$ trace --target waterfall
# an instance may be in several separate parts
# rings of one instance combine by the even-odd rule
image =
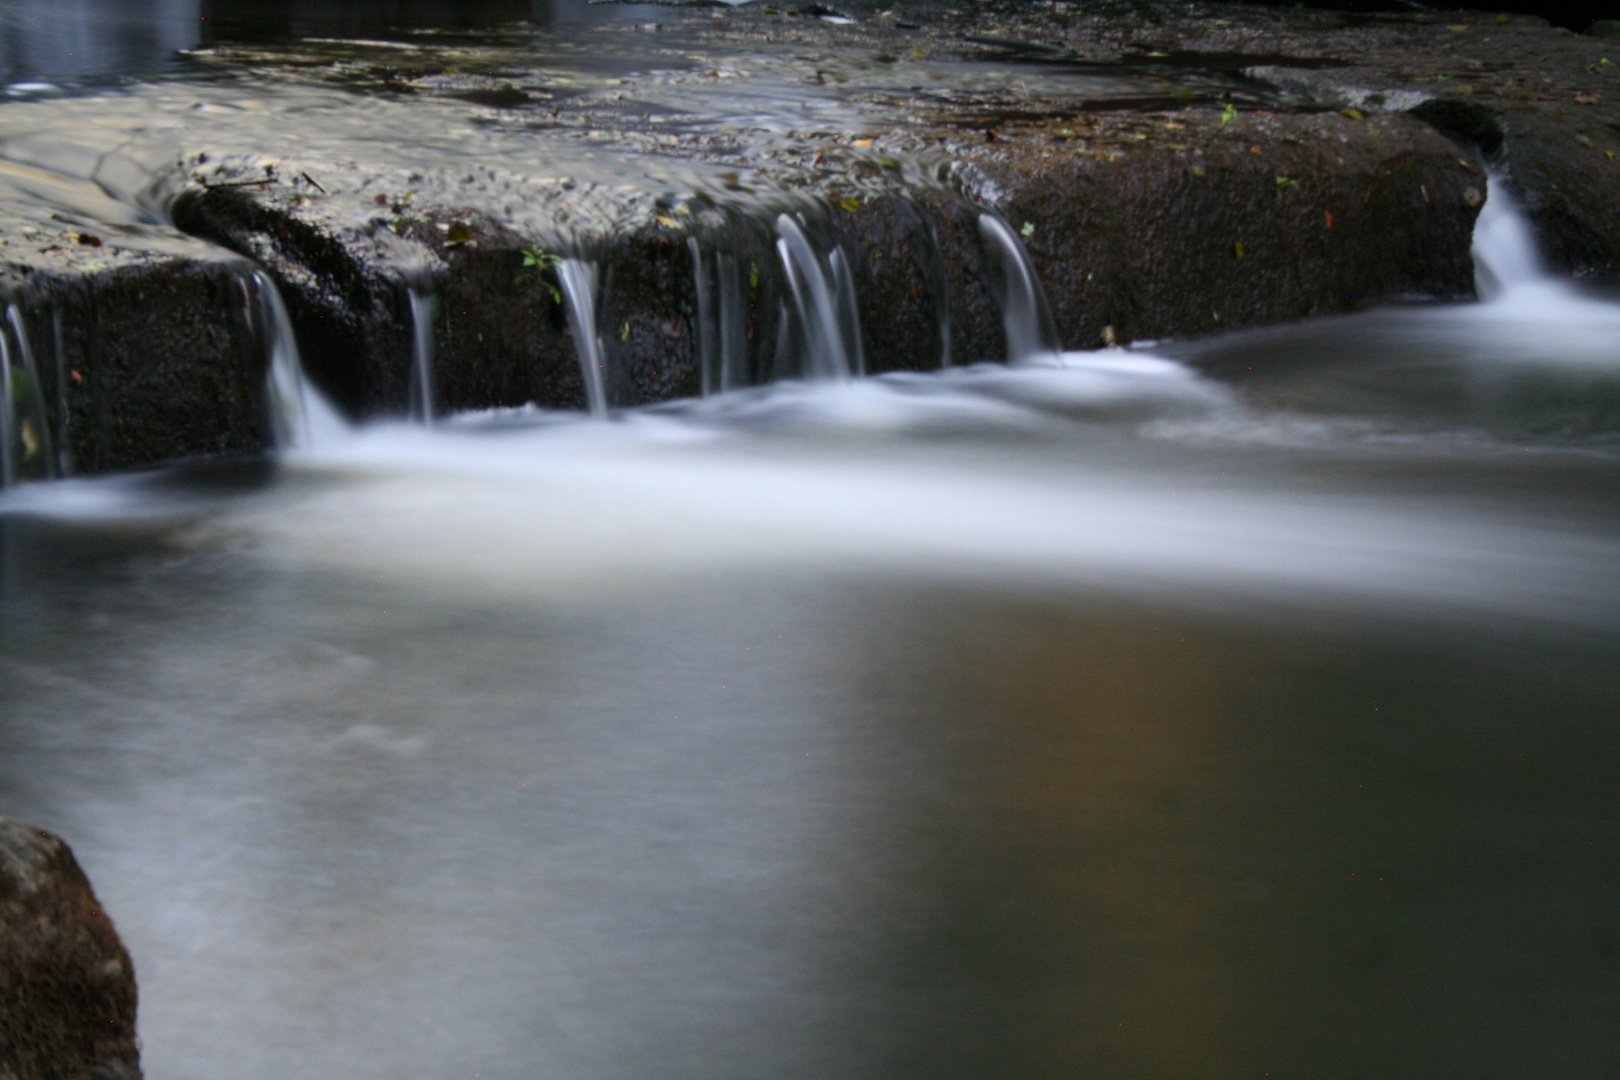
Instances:
[[[14,303],[8,306],[7,318],[15,334],[21,363],[22,376],[26,383],[27,402],[31,415],[25,416],[18,424],[18,433],[23,443],[24,463],[38,457],[41,463],[41,473],[45,479],[54,479],[58,475],[55,455],[52,449],[49,416],[36,362],[21,312]]]
[[[413,330],[412,341],[412,384],[411,406],[413,418],[424,424],[431,424],[435,416],[433,376],[434,348],[432,318],[435,295],[412,283],[408,288]]]
[[[717,250],[707,259],[696,237],[688,237],[688,246],[692,256],[697,298],[698,354],[703,395],[732,390],[747,385],[747,299],[742,290],[742,277],[736,256]]]
[[[589,414],[594,417],[606,417],[607,407],[604,380],[604,351],[597,331],[595,310],[597,269],[595,265],[575,258],[565,258],[555,267],[565,300],[568,319],[583,379]]]
[[[807,351],[805,373],[809,378],[848,379],[862,364],[858,315],[854,306],[853,284],[840,248],[833,248],[826,271],[797,221],[785,212],[777,218],[779,238],[776,246],[789,283]]]
[[[348,430],[349,425],[308,381],[303,371],[295,335],[286,309],[274,283],[262,270],[255,267],[244,273],[240,280],[246,297],[250,326],[258,331],[269,352],[266,387],[275,447],[282,449],[307,449],[337,437]]]
[[[10,349],[4,333],[0,329],[0,488],[9,487],[16,482],[16,467],[14,459],[13,430],[15,423],[14,409],[13,376]]]
[[[1013,230],[997,216],[983,212],[979,218],[979,230],[987,252],[1000,273],[992,275],[992,286],[1002,310],[1009,363],[1040,362],[1061,354],[1061,347],[1040,282],[1022,245]]]
[[[835,315],[841,339],[845,346],[847,362],[855,375],[864,376],[866,372],[858,310],[852,273],[841,247],[835,246],[829,255],[828,260],[835,304]]]
[[[269,351],[266,387],[275,446],[285,448],[308,445],[310,435],[300,358],[289,316],[274,284],[262,270],[255,268],[247,273],[246,286],[250,301],[250,314]]]
[[[743,290],[741,271],[736,256],[718,251],[715,256],[718,307],[717,320],[719,339],[719,387],[723,392],[747,385],[747,300]]]
[[[1476,221],[1471,248],[1475,269],[1476,290],[1481,300],[1488,301],[1498,299],[1516,287],[1546,281],[1546,274],[1537,249],[1533,228],[1498,176],[1487,175],[1487,200]]]
[[[68,393],[68,369],[66,360],[63,316],[60,308],[53,308],[51,314],[52,318],[54,365],[54,382],[56,393],[56,407],[59,423],[56,433],[58,476],[67,476],[71,474],[73,464],[70,449],[70,434],[71,416]]]
[[[720,388],[719,318],[702,249],[696,237],[689,236],[687,242],[692,259],[697,302],[696,335],[696,348],[699,366],[701,392],[704,397],[714,393]]]

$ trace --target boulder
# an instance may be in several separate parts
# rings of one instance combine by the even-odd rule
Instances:
[[[135,1028],[137,994],[132,962],[67,844],[53,834],[8,818],[0,818],[0,1076],[10,1080],[137,1080],[141,1075]]]

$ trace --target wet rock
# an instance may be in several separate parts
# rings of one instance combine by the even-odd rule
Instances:
[[[68,847],[58,836],[8,818],[0,818],[0,1075],[13,1080],[137,1080],[141,1076],[135,1030],[136,988],[131,960]]]
[[[1401,116],[1354,120],[1338,114],[1283,115],[1242,113],[1227,122],[1194,113],[1137,115],[1103,142],[1086,138],[1104,123],[1069,121],[1086,150],[1044,148],[1030,131],[972,158],[960,171],[965,186],[1028,234],[1025,243],[1046,287],[1065,346],[1098,348],[1108,326],[1118,341],[1177,336],[1351,310],[1401,297],[1465,298],[1472,295],[1472,263],[1467,253],[1484,173],[1427,125]]]
[[[105,471],[194,457],[252,453],[262,450],[270,437],[264,391],[264,351],[246,315],[242,265],[178,235],[153,237],[134,227],[118,229],[0,200],[0,337],[12,368],[13,406],[10,464],[13,481]]]

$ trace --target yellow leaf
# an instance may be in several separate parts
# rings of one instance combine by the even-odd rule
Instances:
[[[655,218],[656,222],[667,227],[676,227],[678,223],[673,218],[658,214]]]
[[[853,145],[857,147],[869,147],[873,144],[873,140],[868,138],[854,140]]]

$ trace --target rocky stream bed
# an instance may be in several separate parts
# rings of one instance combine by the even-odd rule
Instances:
[[[824,266],[834,251],[859,320],[851,348],[862,370],[919,369],[1005,356],[998,258],[978,222],[987,209],[1016,231],[1046,291],[1059,344],[1080,349],[1280,322],[1416,298],[1468,299],[1474,291],[1469,239],[1492,169],[1528,210],[1554,270],[1599,279],[1620,273],[1620,124],[1614,42],[1522,16],[1432,11],[1375,15],[1220,4],[928,3],[663,8],[659,22],[613,21],[569,34],[530,27],[211,47],[187,55],[180,75],[74,96],[47,94],[0,108],[0,253],[12,354],[31,353],[34,429],[18,434],[14,477],[114,469],[191,456],[258,451],[271,436],[262,393],[266,333],[237,255],[256,261],[282,293],[309,373],[351,417],[410,409],[413,356],[431,347],[433,412],[520,405],[581,408],[586,394],[555,261],[572,255],[591,265],[608,405],[636,405],[805,371],[789,336],[791,280],[776,252],[779,214],[790,210]]]

